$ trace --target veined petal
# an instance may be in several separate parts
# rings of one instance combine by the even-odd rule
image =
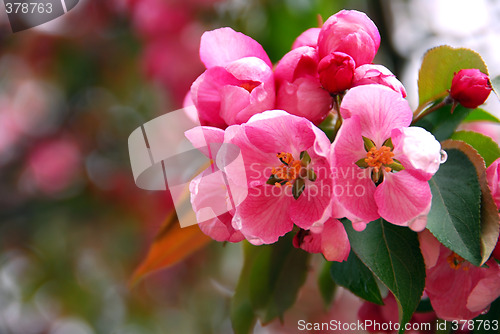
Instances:
[[[408,103],[402,96],[391,89],[381,85],[365,85],[352,88],[346,94],[343,99],[341,106],[341,115],[345,120],[358,115],[361,129],[361,135],[373,140],[377,147],[382,146],[383,142],[390,137],[393,129],[400,127],[407,127],[410,125],[413,115]]]
[[[390,173],[384,172],[384,181],[377,187],[374,197],[378,207],[378,211],[381,217],[393,224],[407,226],[408,222],[418,216],[427,209],[431,201],[432,196],[428,182],[418,179],[405,170],[394,173]]]
[[[247,198],[243,201],[237,209],[232,222],[234,228],[241,231],[248,241],[255,245],[275,243],[279,237],[291,231],[293,227],[292,221],[289,215],[289,206],[294,197],[287,197],[282,189],[274,186],[266,184],[258,187],[250,188]]]
[[[336,261],[341,262],[347,260],[350,250],[350,245],[347,234],[343,225],[339,220],[335,219],[330,219],[325,222],[323,232],[322,231],[321,249],[323,254],[328,261]]]
[[[225,27],[209,31],[204,33],[201,38],[200,49],[200,58],[207,68],[215,66],[224,66],[236,60],[246,57],[256,57],[262,59],[269,67],[273,66],[267,54],[259,43],[250,37],[235,31],[229,27]]]
[[[224,131],[218,128],[206,126],[200,126],[187,130],[185,133],[186,138],[193,144],[193,146],[199,150],[206,156],[210,159],[214,159],[217,154],[218,150],[220,146],[224,141]]]

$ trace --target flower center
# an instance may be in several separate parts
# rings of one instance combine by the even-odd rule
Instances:
[[[390,147],[386,146],[382,146],[382,147],[378,149],[375,147],[371,147],[369,151],[366,154],[367,157],[364,160],[369,167],[373,167],[375,172],[378,173],[383,165],[384,167],[384,171],[389,172],[393,169],[389,165],[394,164],[393,156],[394,158],[394,153],[392,152]]]
[[[466,271],[470,268],[467,266],[462,266],[466,260],[457,254],[453,252],[452,254],[447,257],[447,261],[451,268],[455,270],[462,268],[462,270]]]
[[[254,90],[253,89],[260,85],[260,83],[255,81],[252,81],[248,80],[250,81],[245,81],[239,85],[246,90],[250,93]]]
[[[273,168],[271,172],[276,178],[285,181],[285,185],[290,186],[292,185],[292,182],[296,180],[300,173],[302,168],[301,160],[294,160],[294,159],[291,153],[282,152],[277,154],[278,159],[282,162],[281,166]],[[276,186],[281,187],[282,183],[278,182],[274,182]]]
[[[277,157],[282,163],[280,166],[272,168],[270,177],[266,183],[281,188],[283,185],[288,186],[292,186],[292,193],[295,199],[298,199],[299,197],[305,189],[305,179],[307,178],[311,181],[315,181],[317,177],[313,170],[308,167],[311,159],[306,150],[300,153],[300,160],[296,160],[291,153],[283,152],[277,153]]]
[[[361,168],[367,168],[371,167],[373,168],[371,177],[374,183],[377,185],[383,181],[384,175],[383,170],[387,173],[400,171],[404,169],[403,165],[398,160],[394,159],[393,146],[391,138],[389,138],[384,142],[380,148],[377,148],[374,142],[370,139],[363,136],[363,140],[366,153],[366,158],[359,159],[355,164]]]

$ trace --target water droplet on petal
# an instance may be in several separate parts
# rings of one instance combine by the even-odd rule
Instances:
[[[440,164],[442,164],[446,162],[448,157],[447,152],[445,150],[441,150],[440,153]]]

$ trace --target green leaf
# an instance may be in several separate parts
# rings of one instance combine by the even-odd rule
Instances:
[[[248,257],[251,261],[251,268],[248,274],[249,278],[249,285],[250,301],[253,309],[264,325],[278,317],[282,318],[285,311],[293,305],[297,296],[298,291],[305,281],[306,277],[309,254],[300,249],[293,247],[292,243],[293,235],[289,233],[274,244],[252,247],[252,254]]]
[[[442,143],[442,147],[446,149],[457,149],[466,154],[467,156],[474,166],[476,171],[481,191],[481,237],[480,235],[482,260],[481,265],[485,263],[489,258],[497,243],[499,232],[500,223],[499,219],[498,210],[490,190],[486,177],[486,166],[484,160],[474,148],[468,144],[462,141],[448,140]]]
[[[463,141],[471,146],[481,155],[485,162],[486,166],[488,166],[500,157],[500,149],[497,143],[489,137],[479,133],[470,131],[460,131],[455,133],[451,137],[451,139]]]
[[[446,149],[448,156],[447,160],[439,169],[429,182],[432,193],[432,205],[427,220],[427,227],[441,243],[465,259],[477,266],[481,264],[480,227],[480,214],[481,192],[478,179],[474,165],[469,159],[466,154],[457,149]]]
[[[337,284],[346,288],[359,297],[376,304],[383,305],[383,301],[380,292],[376,279],[373,274],[358,257],[353,251],[351,251],[347,260],[343,262],[332,262],[330,274],[333,279]]]
[[[492,87],[498,98],[499,97],[500,99],[500,76],[498,76],[490,80],[492,85]]]
[[[439,142],[449,138],[455,131],[462,121],[468,116],[472,109],[467,109],[460,105],[457,105],[452,115],[451,112],[451,105],[447,105],[429,114],[414,124],[416,126],[422,127],[433,134]]]
[[[242,243],[244,254],[244,263],[233,298],[231,299],[230,312],[232,327],[235,334],[246,334],[251,333],[256,322],[256,317],[250,299],[250,277],[257,254],[254,250],[255,247],[245,241]]]
[[[476,122],[483,121],[495,123],[500,123],[500,119],[481,108],[476,108],[470,113],[468,115],[463,121],[464,122]],[[499,79],[500,81],[500,76]]]
[[[398,304],[400,327],[399,333],[403,333],[405,324],[409,322],[419,303],[424,290],[425,280],[425,264],[419,246],[417,234],[406,227],[400,227],[380,219],[369,223],[364,231],[360,232],[355,231],[349,223],[345,225],[348,234],[352,249],[360,259],[373,273],[394,295]]]
[[[419,73],[418,85],[419,93],[419,105],[425,105],[439,98],[443,98],[447,95],[447,91],[451,86],[451,82],[455,73],[462,69],[478,68],[483,73],[488,74],[487,68],[483,60],[479,54],[469,49],[463,48],[453,48],[449,46],[440,46],[429,50],[425,55]]]
[[[322,267],[317,279],[319,291],[321,295],[326,308],[328,309],[332,301],[335,292],[336,286],[330,274],[331,262],[325,262]]]

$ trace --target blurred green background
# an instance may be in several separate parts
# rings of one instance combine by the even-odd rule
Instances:
[[[484,54],[492,75],[498,73],[500,59],[494,56],[500,38],[497,33],[499,5],[497,1],[475,1],[473,8],[485,8],[472,20],[438,24],[433,13],[461,18],[450,11],[461,9],[471,18],[475,13],[465,2],[435,1],[432,6],[428,1],[238,0],[85,0],[81,0],[77,7],[64,16],[44,25],[15,34],[11,33],[4,10],[0,9],[0,333],[31,334],[76,334],[232,333],[227,310],[241,267],[240,245],[213,243],[172,268],[155,273],[132,289],[127,284],[173,205],[167,193],[148,192],[135,187],[128,159],[127,137],[135,128],[161,114],[180,108],[191,83],[204,69],[198,57],[199,39],[203,31],[226,25],[251,36],[262,44],[274,63],[289,51],[294,39],[304,30],[318,25],[318,15],[324,20],[342,8],[363,10],[375,21],[382,35],[382,45],[375,62],[384,64],[404,81],[412,98],[416,100],[416,74],[423,51],[431,45],[463,43]],[[318,308],[305,299],[299,315]],[[276,333],[288,330],[272,327],[255,329],[259,333]]]

